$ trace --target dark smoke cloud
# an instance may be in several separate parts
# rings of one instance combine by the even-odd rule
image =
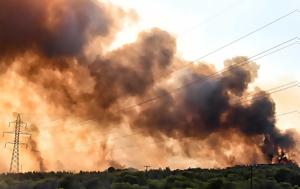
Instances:
[[[183,91],[175,95],[166,96],[159,101],[155,102],[151,107],[144,110],[138,114],[134,124],[140,129],[146,129],[150,134],[155,131],[173,138],[190,138],[203,139],[208,137],[214,133],[218,133],[224,139],[230,140],[230,132],[234,131],[247,138],[254,138],[258,136],[263,136],[253,142],[252,146],[259,146],[269,161],[278,153],[278,149],[289,149],[293,148],[295,144],[291,136],[280,132],[275,126],[275,104],[266,93],[262,91],[257,94],[258,97],[254,96],[253,100],[243,103],[233,103],[235,98],[247,93],[248,85],[254,80],[257,75],[258,66],[244,57],[237,57],[233,59],[225,61],[225,65],[228,66],[248,61],[248,66],[238,67],[222,74],[218,77],[211,79],[205,80],[208,74],[217,72],[214,70],[205,73],[207,74],[192,72],[184,78],[187,82],[198,80],[202,80],[205,82],[199,82],[191,86],[186,87]],[[212,148],[218,148],[221,141],[215,143]]]
[[[70,1],[66,0],[55,0],[51,1],[47,0],[28,0],[26,1],[13,0],[9,1],[0,1],[0,25],[1,29],[0,36],[0,50],[1,56],[10,56],[13,54],[23,53],[29,50],[34,50],[48,57],[72,57],[81,55],[85,46],[93,38],[97,36],[106,36],[110,34],[114,28],[115,22],[107,8],[101,4],[91,0],[74,0]]]
[[[100,106],[107,108],[117,101],[117,99],[129,96],[139,96],[144,95],[147,90],[155,83],[155,73],[161,73],[161,70],[165,68],[172,63],[176,48],[174,39],[166,32],[156,29],[154,29],[149,32],[141,33],[136,43],[127,45],[111,53],[106,57],[98,59],[90,65],[91,74],[95,79],[96,83],[95,87],[96,91],[94,95],[98,98],[98,102],[101,102]],[[107,89],[111,89],[108,92]]]

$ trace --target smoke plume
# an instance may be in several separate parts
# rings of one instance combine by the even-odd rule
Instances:
[[[201,165],[218,166],[225,166],[243,163],[260,163],[271,162],[283,152],[288,153],[294,150],[296,146],[295,135],[290,132],[283,132],[276,127],[276,105],[266,91],[256,88],[256,96],[248,97],[250,92],[249,85],[257,79],[259,66],[245,57],[235,57],[224,62],[224,68],[247,62],[244,66],[233,68],[207,80],[206,77],[217,72],[214,66],[206,63],[192,64],[181,59],[176,53],[176,39],[166,31],[156,28],[141,32],[137,37],[136,41],[113,50],[108,49],[125,22],[134,22],[136,16],[133,11],[126,11],[112,4],[91,0],[29,0],[23,1],[11,0],[9,1],[0,1],[0,89],[3,96],[0,100],[0,109],[8,111],[17,111],[44,116],[42,122],[31,119],[27,121],[35,123],[33,137],[30,141],[31,152],[39,163],[39,171],[60,170],[62,166],[71,169],[102,169],[108,166],[120,166],[125,164],[122,159],[132,159],[123,154],[116,159],[112,156],[119,145],[130,142],[135,144],[145,140],[154,141],[156,153],[165,157],[151,160],[162,166],[170,162],[167,157],[174,157],[175,154],[199,161]],[[128,139],[125,143],[119,138],[128,130],[132,133],[142,133],[136,138]],[[125,108],[153,97],[161,97],[142,106],[135,106],[128,110]],[[189,65],[187,69],[170,74],[171,68]],[[140,157],[137,153],[138,160],[148,156],[146,144],[139,144],[147,152],[142,152]],[[171,91],[185,85],[175,93]],[[53,122],[46,127],[43,122]],[[100,148],[96,146],[95,141],[101,143]],[[92,160],[82,162],[79,158]],[[247,98],[247,101],[239,101],[240,98]],[[86,151],[82,152],[82,146],[87,147]],[[139,162],[130,166],[141,166]],[[76,125],[85,122],[83,127]],[[40,145],[47,149],[39,149]]]
[[[39,170],[40,172],[44,172],[48,170],[47,169],[45,166],[45,163],[40,151],[38,147],[37,140],[35,137],[38,136],[39,132],[39,129],[35,126],[37,125],[31,125],[31,130],[33,138],[31,136],[28,143],[28,144],[30,148],[30,151],[34,157],[37,161],[39,166]]]
[[[275,104],[266,92],[260,91],[251,99],[242,103],[235,103],[235,97],[241,97],[247,94],[248,85],[254,80],[257,75],[258,66],[244,57],[237,57],[230,60],[225,61],[225,66],[230,66],[248,61],[247,66],[240,67],[230,70],[215,78],[186,87],[183,91],[175,95],[169,95],[138,114],[134,124],[150,133],[154,131],[173,138],[188,138],[203,139],[207,138],[212,134],[218,133],[225,140],[230,140],[231,132],[235,132],[246,138],[254,138],[251,142],[253,146],[257,145],[269,161],[278,153],[278,149],[292,149],[295,145],[293,138],[288,134],[281,133],[275,126]],[[207,76],[216,72],[216,70],[207,71],[204,73],[195,72],[191,70],[182,80],[181,86],[190,81],[197,81],[204,80]],[[215,144],[212,148],[217,149],[219,144]],[[167,91],[159,91],[159,93],[167,93]]]

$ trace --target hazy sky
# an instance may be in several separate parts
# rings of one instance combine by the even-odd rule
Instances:
[[[194,60],[258,28],[296,9],[300,9],[300,0],[294,0],[208,0],[147,0],[111,0],[114,4],[118,4],[127,9],[134,9],[139,16],[139,21],[131,26],[127,26],[119,36],[117,42],[113,45],[116,47],[127,42],[134,41],[138,32],[142,30],[157,27],[164,29],[168,31],[177,37],[178,54],[188,60]],[[295,37],[300,37],[300,13],[296,12],[274,24],[214,54],[203,59],[205,61],[216,64],[220,68],[224,59],[239,55],[251,56],[259,53],[280,43]],[[267,90],[273,87],[295,80],[300,81],[300,65],[299,61],[300,55],[300,43],[261,59],[256,62],[260,65],[259,77],[257,84]],[[292,88],[272,95],[277,104],[277,113],[281,113],[296,110],[300,110],[300,88]],[[297,128],[300,122],[300,114],[292,114],[279,117],[278,125],[282,128]]]

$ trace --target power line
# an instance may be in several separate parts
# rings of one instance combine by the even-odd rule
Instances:
[[[126,146],[114,148],[112,149],[115,151],[121,150],[129,148],[133,148],[138,147],[140,146],[132,145],[128,145]],[[274,116],[279,117],[280,117],[295,113],[300,113],[299,111],[289,111],[291,112],[280,113],[282,114],[277,114]],[[167,141],[154,141],[156,142],[147,143],[148,145],[157,144],[165,143]],[[93,141],[92,144],[98,143],[102,143],[106,141],[100,140],[98,141]],[[85,144],[87,145],[83,145],[79,146],[79,150],[80,149],[83,147],[85,147],[89,145],[90,144]],[[116,137],[115,139],[123,137],[127,137],[126,136],[122,136],[120,137]],[[131,136],[134,135],[138,135],[138,133],[134,134],[129,135]],[[127,136],[129,136],[128,134]],[[113,140],[112,138],[111,140]]]
[[[284,15],[279,17],[272,21],[254,30],[236,39],[210,52],[196,59],[195,62],[207,57],[233,44],[245,38],[246,38],[251,35],[266,28],[271,25],[272,25],[277,22],[295,13],[296,13],[300,12],[296,9]]]
[[[298,39],[300,38],[296,37],[276,45],[270,48],[255,55],[250,57],[247,61],[236,64],[222,70],[206,77],[200,80],[193,81],[176,89],[172,92],[171,90],[171,93],[177,92],[176,91],[186,87],[196,82],[203,81],[214,77],[219,75],[220,74],[231,70],[244,65],[245,64],[249,63],[248,61],[252,60],[250,59],[256,60],[260,59],[266,56],[268,56],[275,53],[287,48],[293,45],[298,44],[300,43],[297,41],[294,43],[288,44],[288,45],[281,48],[275,50],[267,54],[263,54],[270,51],[283,45],[296,40],[300,40]],[[129,107],[123,110],[127,110],[132,108],[136,106],[139,106],[149,102],[165,96],[160,95],[146,100],[140,103]],[[82,123],[90,121],[94,121],[97,119],[89,119],[81,122]],[[52,122],[57,121],[63,119],[65,118],[59,118],[48,122]],[[252,59],[260,55],[263,55],[255,59]]]
[[[253,98],[249,100],[246,100],[240,102],[242,103],[252,101],[253,101],[260,98],[265,97],[267,95],[268,95],[279,92],[295,87],[300,83],[295,83],[297,84],[291,85],[284,87],[281,88],[270,92],[264,93],[260,95],[258,95]]]
[[[300,111],[296,110],[292,111],[291,111],[279,114],[276,116],[284,116],[292,114],[300,114]]]
[[[201,26],[202,26],[206,23],[220,16],[236,6],[241,4],[241,3],[245,1],[243,0],[239,0],[235,1],[224,8],[220,10],[214,14],[208,17],[201,22],[191,27],[191,28],[186,30],[180,34],[179,33],[179,38],[182,38],[183,37],[188,33],[200,27]]]
[[[262,55],[262,56],[252,60],[253,61],[258,60],[256,59],[261,59],[262,58],[273,54],[280,51],[292,46],[297,45],[299,45],[300,43],[298,42],[299,38],[297,37],[295,40],[296,42],[289,44],[281,48],[275,49],[277,50],[272,51],[269,53]]]
[[[125,149],[130,148],[134,148],[138,147],[139,149],[139,146],[133,145],[128,145],[126,146],[113,148],[114,151],[116,151]],[[290,112],[286,112],[279,114],[274,115],[277,117],[280,117],[288,115],[294,113],[298,113],[295,111],[291,112],[290,110]],[[79,146],[79,149],[90,145],[90,144],[101,143],[106,142],[102,140],[98,140],[100,141],[93,141],[92,143],[84,145]],[[164,143],[167,141],[157,141],[148,143],[146,144],[151,145]]]
[[[296,86],[300,83],[296,81],[292,82],[291,82],[275,87],[270,89],[266,91],[263,91],[266,93],[258,95],[255,93],[252,94],[254,95],[248,95],[245,97],[238,98],[240,99],[235,103],[243,103],[253,101],[259,98],[263,97],[268,94],[271,94],[279,92]],[[127,137],[132,136],[138,135],[142,133],[142,131],[140,132],[138,132],[125,135],[111,138],[108,140],[114,140]],[[95,141],[95,143],[98,142],[106,142],[102,139],[100,140]],[[102,135],[105,134],[112,134],[112,132],[105,132],[107,133],[102,133]],[[289,112],[285,114],[296,113],[294,112]],[[252,97],[251,99],[247,99],[245,98],[250,98],[248,97]],[[68,131],[71,132],[75,132],[73,129],[72,131]],[[80,128],[78,125],[76,128]],[[242,100],[245,99],[247,100]],[[86,120],[89,121],[91,120]]]
[[[295,82],[290,82],[276,87],[272,88],[271,89],[266,91],[261,91],[264,93],[256,95],[258,94],[256,93],[258,92],[253,92],[252,95],[248,95],[239,99],[238,102],[239,103],[248,102],[256,99],[260,97],[264,97],[264,96],[279,92],[285,90],[290,89],[288,88],[298,87],[296,86],[300,83],[297,81],[293,81]],[[251,99],[250,100],[246,98],[250,98],[248,97],[251,96]]]
[[[293,45],[299,44],[298,42],[294,43],[292,43],[279,49],[275,49],[277,50],[271,52],[267,54],[264,54],[263,53],[267,52],[275,48],[287,43],[288,42],[290,42],[296,39],[296,40],[300,38],[296,37],[289,40],[279,44],[280,45],[276,45],[269,49],[261,52],[249,58],[249,60],[252,58],[258,56],[256,55],[261,55],[262,53],[263,55],[259,57],[253,60],[257,60],[275,53],[287,48]],[[285,86],[285,87],[290,84],[292,85],[293,84],[297,83],[297,81],[294,81],[289,83],[270,89],[269,90],[270,93],[272,89],[273,90],[278,89]],[[96,121],[96,119],[88,119],[82,121],[75,125],[80,125],[75,128],[79,128],[83,126],[85,125],[81,123],[83,123],[91,121]],[[243,62],[233,65],[235,69],[235,66],[242,66]],[[66,119],[64,118],[60,118],[53,120],[48,122],[50,122],[59,121],[57,120]],[[212,77],[212,76],[216,76],[216,73],[209,76],[206,76],[208,77],[203,79],[208,79]],[[132,107],[137,106],[142,105],[140,104],[136,104],[138,105],[131,106],[126,109],[134,108]],[[218,72],[219,74],[230,70],[226,70]],[[131,136],[136,134],[128,134],[130,135],[125,135],[127,136]],[[245,96],[240,99],[240,100],[244,99],[248,96],[245,97]],[[108,134],[111,133],[110,131]],[[247,61],[246,63],[248,63]],[[146,101],[145,103],[147,103]],[[44,126],[43,128],[45,128]]]
[[[239,101],[239,103],[243,103],[253,101],[257,99],[266,96],[264,95],[268,95],[283,91],[289,89],[298,85],[300,83],[298,82],[292,82],[282,85],[273,88],[268,91],[263,91],[266,93],[258,95],[257,94],[253,94],[251,99],[242,101],[242,100]],[[122,138],[131,136],[138,135],[144,132],[142,131],[140,132],[134,133],[117,137],[114,137],[109,140],[116,140]],[[294,112],[287,112],[283,115],[287,115],[293,113],[296,113]],[[106,141],[100,140],[96,142],[104,142]],[[275,116],[284,116],[279,114]],[[242,99],[244,98],[240,98]]]
[[[135,145],[128,145],[128,146],[116,148],[113,149],[116,150],[120,150],[128,148],[130,148],[139,147]],[[284,113],[274,115],[277,117],[287,116],[286,115],[292,114],[292,112],[288,112]],[[167,141],[154,141],[156,142],[147,143],[150,144],[157,144],[164,143]],[[298,112],[293,112],[296,113]]]
[[[274,87],[267,90],[268,92],[272,92],[273,90],[277,90],[283,87],[284,87],[296,84],[296,85],[300,82],[296,81],[291,81],[293,82],[290,82]],[[255,92],[252,92],[238,99],[238,101],[240,101],[249,97],[249,96],[253,96],[253,95],[257,94],[257,91],[253,91]]]
[[[286,18],[295,13],[299,13],[300,11],[297,9],[295,9],[290,12],[279,17],[266,24],[259,27],[254,30],[251,31],[242,36],[231,41],[221,46],[216,49],[209,52],[191,62],[197,62],[209,56],[226,48],[227,47],[232,45],[242,40],[243,39],[248,37],[270,26],[281,20]],[[175,70],[170,71],[172,72],[167,73],[167,75],[171,75],[170,74],[181,70],[188,67],[190,65],[185,65],[180,67]]]
[[[272,21],[250,32],[228,43],[200,57],[193,61],[195,62],[200,60],[223,49],[255,33],[277,22],[295,13],[299,13],[300,11],[297,9],[296,9],[292,11],[280,17],[279,17]],[[156,100],[156,99],[158,96],[151,98],[129,107],[128,109],[130,109],[136,106],[139,106],[152,101]],[[298,44],[300,43],[298,42],[294,44],[290,44],[287,46],[277,50],[269,54],[265,55],[266,56],[282,50],[293,45]],[[258,55],[264,53],[284,44],[282,43],[272,48],[262,52],[256,55]],[[169,73],[173,73],[182,69],[183,68],[187,67],[188,66],[183,66]],[[59,118],[51,121],[46,121],[49,122],[60,120],[65,118]],[[290,39],[292,40],[299,40],[298,36],[294,38]],[[90,119],[86,121],[92,121],[96,119],[94,119]],[[36,114],[26,114],[29,115],[38,115]],[[180,88],[178,88],[174,90],[180,90]],[[289,42],[290,42],[290,40],[285,42],[284,43]],[[262,58],[261,56],[259,59]],[[227,7],[230,8],[230,7],[231,6]],[[161,96],[163,95],[158,95]],[[124,110],[119,110],[122,111]]]
[[[291,82],[275,87],[274,87],[269,90],[263,92],[266,92],[262,95],[259,95],[253,94],[251,99],[249,100],[247,100],[241,101],[245,98],[240,98],[241,100],[239,103],[243,103],[253,101],[264,96],[268,94],[271,94],[286,90],[290,88],[295,87],[300,83],[298,82]],[[143,133],[143,131],[139,131],[141,132],[137,132],[121,136],[110,138],[109,141],[117,140],[118,139],[132,136],[139,135]],[[292,112],[287,112],[274,115],[277,117],[279,117],[294,113],[300,113],[299,111],[290,111]],[[101,139],[91,142],[94,143],[102,143],[107,141],[102,139]],[[84,147],[88,145],[85,145],[81,147]]]
[[[255,100],[268,94],[271,94],[276,93],[281,91],[286,90],[290,88],[295,87],[299,85],[299,82],[295,81],[293,82],[291,82],[281,85],[272,88],[267,91],[264,91],[265,93],[261,95],[256,96],[256,95],[257,94],[251,95],[255,97],[248,100],[240,101],[240,103],[242,103]],[[134,133],[117,137],[114,137],[109,139],[110,141],[126,137],[137,135],[141,134],[143,132],[136,132],[138,133]],[[295,110],[293,111],[287,112],[279,114],[276,114],[276,117],[279,117],[287,115],[296,113],[300,113],[299,111]],[[94,143],[101,143],[106,142],[105,140],[101,139],[102,140],[98,140],[91,142]],[[81,146],[78,148],[87,146],[88,145],[83,145],[85,146]],[[242,96],[241,100],[244,99]],[[249,94],[248,97],[250,96]],[[122,149],[124,148],[123,146]],[[130,145],[129,147],[131,147]]]
[[[279,21],[295,13],[299,13],[300,11],[297,9],[295,9],[290,12],[279,17],[264,25],[242,36],[218,48],[214,50],[209,53],[198,58],[193,61],[194,62],[198,61],[208,56],[208,54],[210,55],[235,43],[257,32]],[[229,6],[225,8],[224,9],[224,10],[228,10],[226,9],[233,7],[231,6],[241,1],[237,1],[233,3]],[[22,115],[39,115],[41,114],[31,113],[22,113]],[[172,71],[173,72],[175,72],[180,70],[181,68],[177,69]],[[50,114],[53,115],[58,115],[56,114]],[[212,16],[210,17],[214,17],[216,16]],[[182,68],[185,67],[184,65]],[[205,20],[204,22],[206,22]]]
[[[198,82],[202,82],[212,78],[220,75],[221,74],[231,70],[249,63],[249,61],[258,60],[265,57],[273,54],[283,50],[294,45],[298,45],[300,43],[296,41],[297,42],[292,43],[291,44],[290,42],[300,39],[297,37],[295,37],[274,46],[255,55],[251,56],[248,60],[235,64],[220,71],[212,74],[205,77],[200,80],[195,80],[188,83],[188,86],[194,83]],[[163,96],[164,95],[160,95],[153,97],[134,105],[128,107],[121,110],[119,110],[119,112],[131,109],[137,106],[139,106],[158,99],[164,97],[168,96],[167,95]],[[85,124],[81,124],[83,123],[91,121],[96,121],[96,119],[88,119],[82,121],[75,125],[80,125],[77,127],[81,127]],[[184,85],[179,88],[175,89],[176,90],[170,93],[178,92],[176,91],[187,87]],[[290,44],[278,49],[275,49],[283,45],[287,44],[288,43],[290,43]],[[284,84],[284,85],[273,88],[274,89],[287,85],[288,84]],[[288,83],[289,84],[293,84],[298,81],[292,81],[294,82]],[[58,119],[52,120],[55,121],[62,119],[66,118],[62,118]],[[266,53],[270,51],[271,51],[270,53]],[[243,97],[241,98],[245,98],[247,97]],[[273,51],[270,50],[275,50]]]
[[[262,51],[261,52],[250,57],[246,60],[232,65],[223,69],[222,70],[209,75],[204,77],[205,78],[196,79],[185,84],[173,90],[166,94],[163,94],[152,97],[133,105],[123,109],[119,110],[118,112],[126,111],[150,102],[155,101],[161,98],[166,97],[183,89],[192,85],[196,83],[201,83],[210,79],[218,76],[223,73],[227,72],[247,64],[253,59],[257,60],[275,53],[287,48],[291,46],[291,45],[286,46],[278,50],[274,51],[267,55],[264,55],[264,54],[277,48],[288,43],[290,43],[300,39],[297,37],[295,37],[288,40],[278,44],[266,50]],[[298,41],[297,43],[294,44],[298,44]],[[263,55],[260,57],[258,56]]]

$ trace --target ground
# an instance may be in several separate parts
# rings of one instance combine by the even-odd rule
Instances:
[[[169,168],[144,171],[140,171],[133,169],[120,169],[110,168],[102,172],[81,172],[77,173],[61,172],[53,173],[55,172],[44,173],[34,172],[18,174],[2,174],[0,177],[0,188],[3,189],[251,189],[251,166],[236,166],[224,169],[203,169],[197,168],[182,170],[170,170]],[[300,189],[300,168],[292,164],[288,165],[278,164],[276,165],[256,165],[252,166],[252,189]]]

